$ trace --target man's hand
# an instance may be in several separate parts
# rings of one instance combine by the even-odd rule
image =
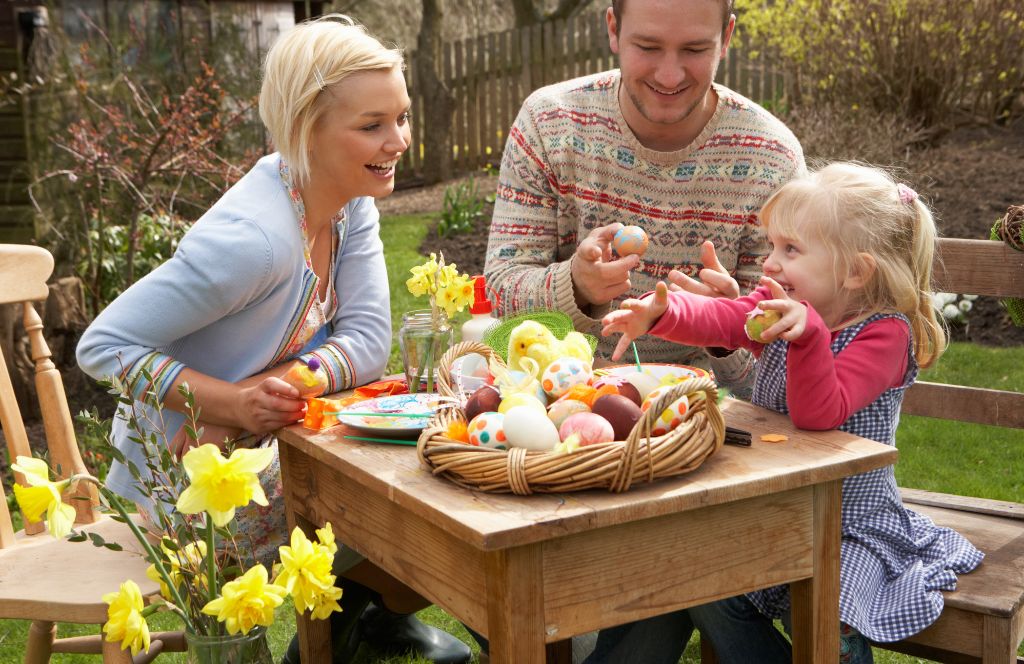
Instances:
[[[672,270],[668,276],[673,290],[683,290],[696,294],[712,297],[725,297],[731,299],[739,298],[740,292],[739,285],[719,261],[712,241],[705,241],[702,246],[701,259],[704,266],[699,272],[700,282],[677,270]]]
[[[640,256],[632,255],[617,259],[612,256],[611,243],[615,233],[623,226],[620,222],[593,229],[579,245],[571,263],[571,273],[577,304],[581,306],[606,304],[631,289],[629,274],[640,262]]]
[[[602,336],[608,336],[614,333],[622,334],[612,355],[612,360],[618,360],[629,347],[634,339],[646,333],[667,309],[667,298],[668,290],[665,282],[658,282],[654,295],[643,299],[628,299],[621,303],[619,310],[611,312],[602,319]]]

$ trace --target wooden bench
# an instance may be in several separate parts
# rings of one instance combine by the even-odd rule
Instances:
[[[938,621],[922,632],[901,642],[879,644],[875,646],[943,662],[1024,663],[1016,654],[1024,635],[1024,504],[902,488],[903,498],[909,508],[932,518],[937,523],[957,530],[987,555],[975,572],[959,577],[957,590],[945,593],[945,607]],[[934,279],[938,290],[963,294],[1024,297],[1024,252],[1015,251],[1000,242],[954,239],[942,239]],[[1024,393],[952,385],[918,382],[906,394],[901,413],[958,422],[975,423],[1024,430]],[[955,425],[949,429],[955,437]]]

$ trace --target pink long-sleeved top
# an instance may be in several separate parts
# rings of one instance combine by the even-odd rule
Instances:
[[[821,430],[837,428],[856,412],[876,400],[885,390],[903,383],[907,367],[910,330],[899,318],[886,318],[867,324],[853,341],[837,354],[833,354],[830,345],[837,332],[831,332],[815,309],[803,301],[808,310],[806,330],[796,341],[790,342],[787,359],[787,405],[794,424],[802,429]],[[649,331],[652,335],[681,344],[697,346],[721,346],[733,349],[743,347],[759,356],[765,345],[750,340],[745,333],[746,314],[762,301],[773,299],[767,287],[759,287],[747,295],[736,299],[711,298],[679,291],[669,293],[667,310]]]

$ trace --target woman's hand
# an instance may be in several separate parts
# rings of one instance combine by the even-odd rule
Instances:
[[[171,451],[176,459],[180,459],[189,450],[203,444],[214,444],[224,451],[226,446],[226,441],[235,440],[243,431],[237,427],[210,424],[200,421],[198,423],[202,431],[198,441],[192,439],[186,434],[185,427],[181,427],[170,443]]]
[[[612,355],[612,360],[618,360],[624,353],[634,339],[646,333],[667,309],[667,285],[663,282],[658,282],[654,295],[643,299],[628,299],[622,302],[619,310],[607,314],[602,320],[602,336],[607,336],[617,332],[622,334]]]
[[[691,293],[711,297],[725,297],[731,299],[739,298],[740,292],[738,283],[718,260],[713,243],[709,241],[705,241],[702,246],[701,260],[704,266],[699,272],[700,282],[677,270],[672,270],[668,276],[673,290],[684,290]]]
[[[244,430],[260,435],[294,423],[302,419],[305,408],[305,401],[299,397],[299,391],[280,378],[270,376],[251,386],[245,386],[240,389],[235,415]]]
[[[757,306],[763,310],[776,310],[782,315],[781,319],[766,329],[761,334],[761,339],[765,344],[770,343],[778,338],[792,342],[798,340],[803,334],[806,329],[807,317],[807,307],[800,302],[789,298],[782,286],[768,276],[762,276],[760,282],[761,284],[767,286],[770,290],[774,299],[762,301]]]

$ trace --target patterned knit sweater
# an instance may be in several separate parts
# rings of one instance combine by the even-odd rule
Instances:
[[[499,314],[529,309],[557,309],[572,315],[577,330],[600,336],[600,317],[620,301],[583,312],[575,304],[569,264],[578,244],[594,228],[616,222],[644,227],[651,242],[638,268],[631,273],[632,290],[621,298],[641,296],[676,268],[693,277],[700,270],[700,244],[711,239],[723,265],[735,275],[744,293],[756,284],[767,249],[757,216],[762,205],[777,188],[805,168],[801,146],[787,127],[757,104],[717,84],[718,106],[707,126],[689,146],[674,152],[658,152],[642,146],[624,121],[618,102],[619,72],[614,70],[549,86],[534,92],[523,104],[505,146],[485,268],[488,283],[500,294]],[[640,356],[647,362],[669,362],[709,366],[704,351],[645,336],[637,340]],[[597,356],[609,358],[616,338],[601,339]]]

